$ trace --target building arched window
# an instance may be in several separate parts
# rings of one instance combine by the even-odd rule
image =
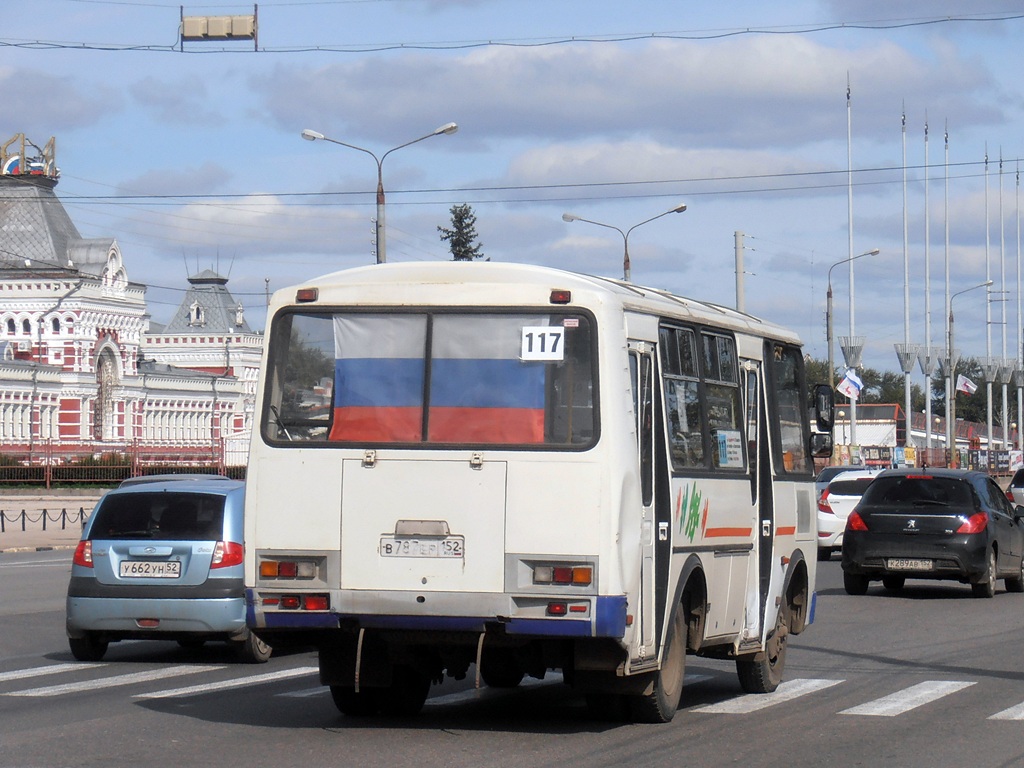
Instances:
[[[61,327],[59,318],[54,317],[51,321],[51,326],[53,333],[58,334],[60,333]]]
[[[205,324],[205,320],[203,307],[195,300],[190,307],[189,325],[201,326]]]
[[[6,329],[8,334],[13,335],[16,333],[16,328],[14,319],[9,318],[6,323]]]
[[[22,323],[22,332],[26,334],[31,335],[31,324],[28,319],[24,319]]]

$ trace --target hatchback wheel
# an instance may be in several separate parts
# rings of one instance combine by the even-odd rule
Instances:
[[[1024,556],[1022,556],[1016,577],[1005,578],[1005,584],[1007,592],[1018,593],[1024,592]]]
[[[985,598],[991,598],[995,596],[997,575],[995,549],[989,549],[987,567],[982,580],[971,584],[974,597]]]
[[[867,592],[870,581],[867,576],[859,574],[854,574],[844,571],[843,578],[845,591],[850,595],[863,595]]]
[[[904,587],[905,581],[905,576],[889,575],[883,576],[882,583],[886,590],[896,592],[894,591],[899,591]]]
[[[246,638],[237,645],[240,660],[247,663],[264,663],[270,659],[272,652],[272,648],[253,633],[248,631]]]
[[[86,633],[82,638],[69,638],[69,646],[73,656],[77,661],[91,662],[100,661],[105,654],[108,647],[108,642],[104,640],[100,640],[95,633]]]

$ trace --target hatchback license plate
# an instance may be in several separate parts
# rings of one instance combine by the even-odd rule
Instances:
[[[890,559],[886,562],[889,570],[912,570],[917,571],[932,570],[934,562],[930,559],[916,559],[901,558],[897,559]]]
[[[134,578],[179,578],[181,565],[180,561],[121,561],[120,566],[120,576]]]
[[[450,536],[443,538],[420,539],[388,536],[381,536],[379,554],[384,557],[405,557],[458,559],[464,557],[464,536]]]

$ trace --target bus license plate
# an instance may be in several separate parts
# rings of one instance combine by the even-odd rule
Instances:
[[[121,561],[120,566],[120,576],[136,578],[179,578],[181,565],[180,561]]]
[[[934,562],[930,559],[924,559],[890,558],[887,563],[888,570],[910,570],[919,571],[932,570]]]
[[[464,557],[464,536],[450,536],[443,538],[418,539],[414,538],[399,538],[392,536],[381,536],[379,554],[384,557],[447,558],[458,559]]]

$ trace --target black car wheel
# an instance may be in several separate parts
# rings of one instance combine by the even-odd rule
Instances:
[[[972,592],[975,597],[984,598],[994,598],[996,587],[997,574],[996,567],[996,557],[994,549],[990,549],[988,555],[987,568],[982,580],[972,583]]]
[[[1024,592],[1024,556],[1022,556],[1016,577],[1010,577],[1005,579],[1005,584],[1007,592],[1016,593],[1020,593]]]
[[[863,595],[867,592],[870,581],[867,576],[859,574],[854,574],[844,571],[843,578],[845,591],[850,595]]]

